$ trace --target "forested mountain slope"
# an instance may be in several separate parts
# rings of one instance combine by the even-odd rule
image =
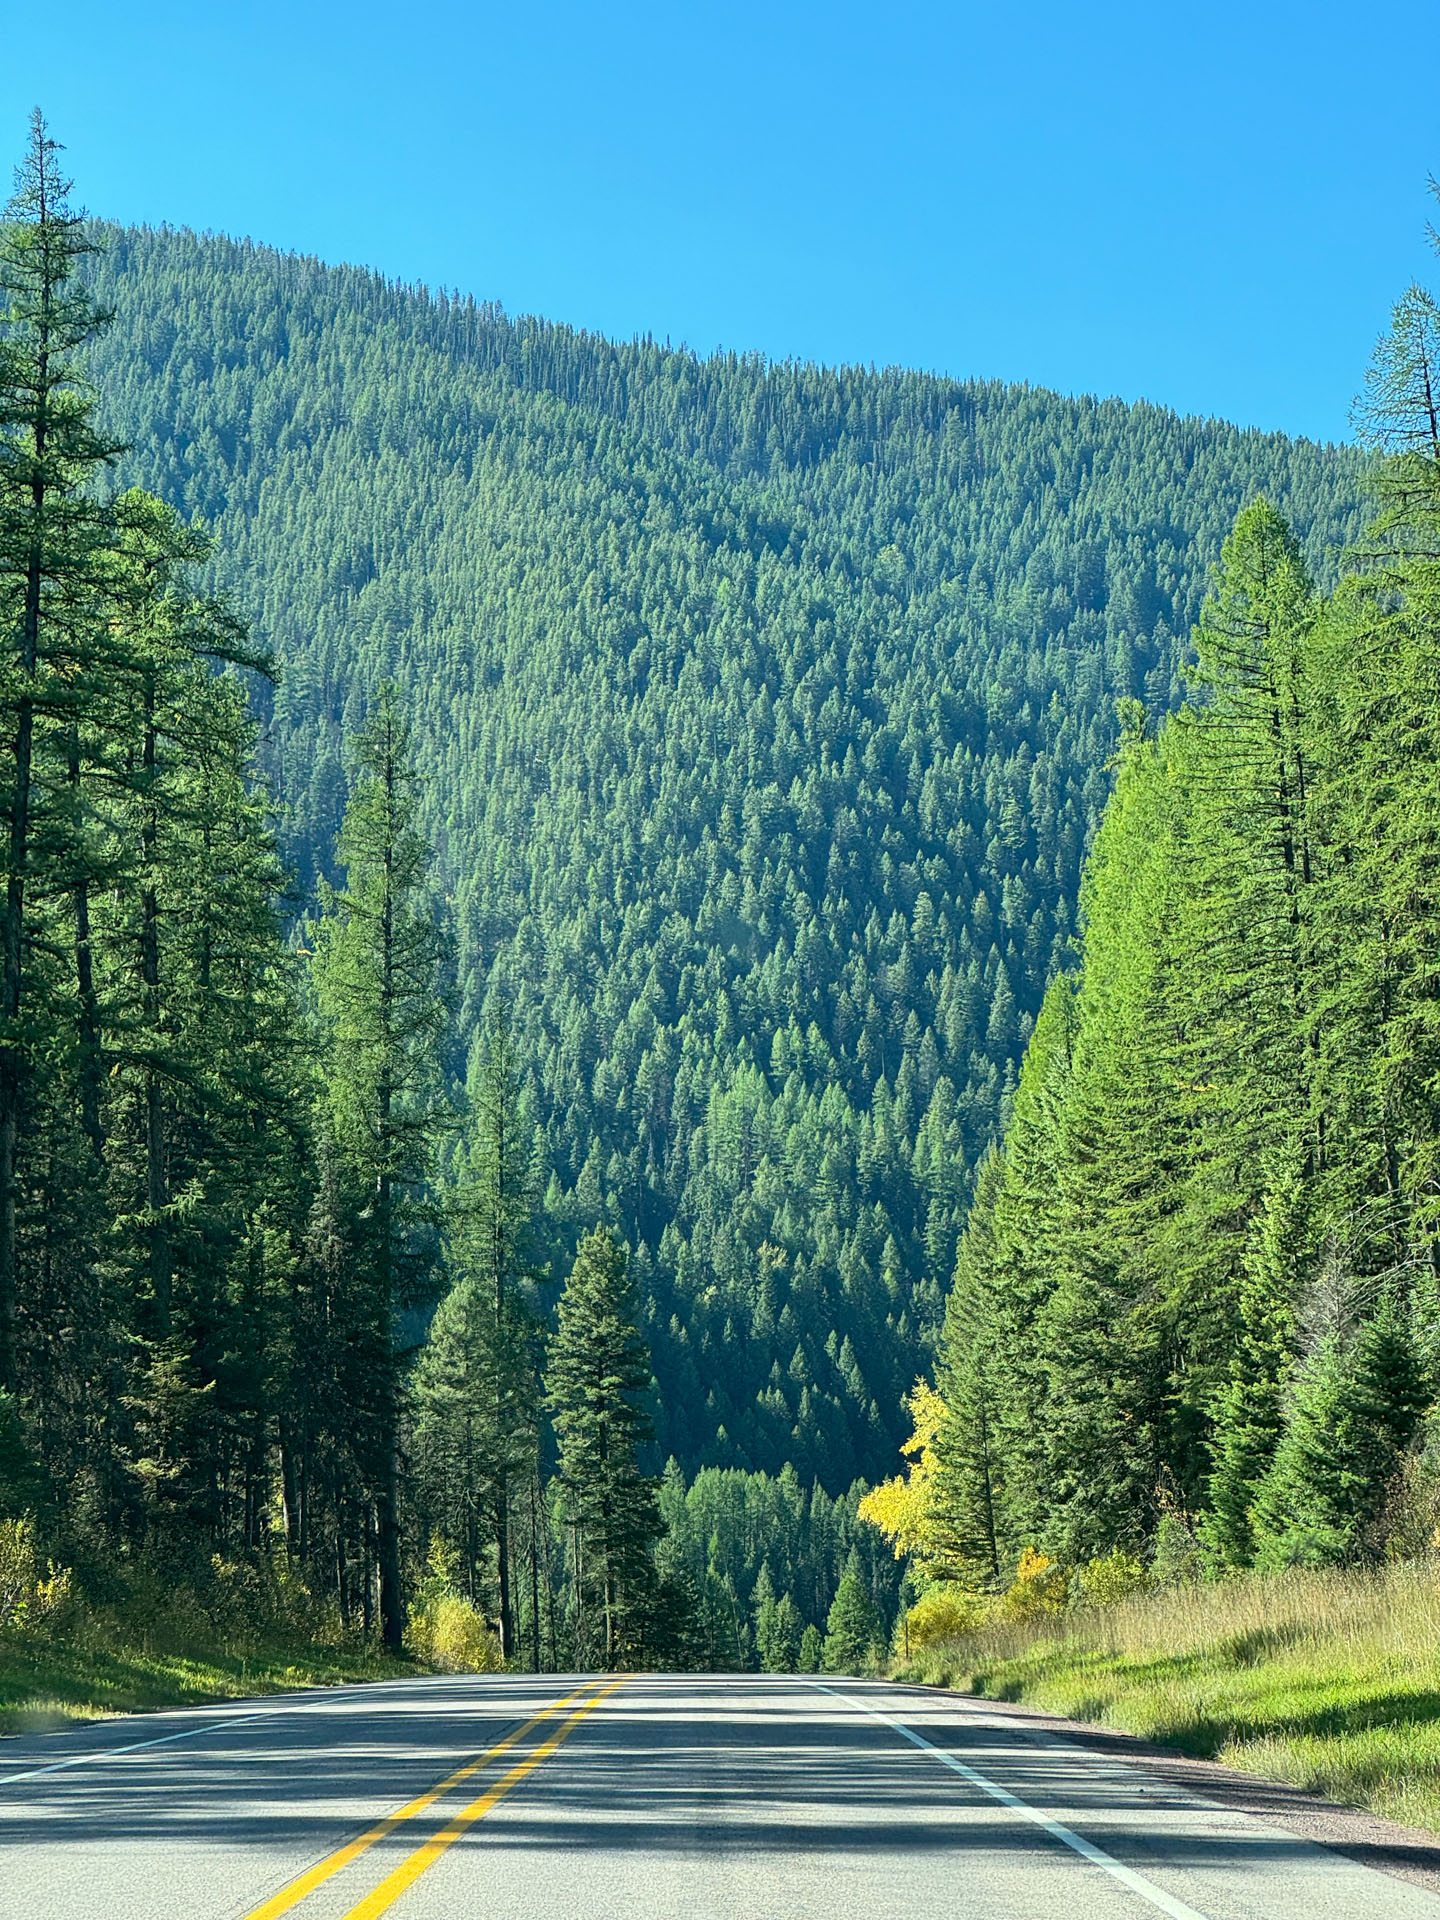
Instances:
[[[456,939],[463,1032],[494,996],[506,1003],[545,1131],[551,1217],[565,1233],[607,1216],[634,1242],[662,1397],[661,1443],[686,1465],[796,1466],[836,1490],[886,1471],[951,1268],[971,1170],[994,1132],[1048,978],[1068,951],[1083,853],[1108,789],[1117,695],[1172,706],[1209,569],[1238,508],[1262,490],[1292,522],[1322,580],[1353,527],[1361,471],[1353,454],[1123,404],[894,372],[839,372],[623,345],[230,241],[170,232],[112,232],[94,278],[116,321],[93,360],[110,426],[134,446],[120,470],[213,526],[233,593],[283,667],[265,738],[304,883],[334,835],[346,791],[340,739],[388,674],[411,705]]]

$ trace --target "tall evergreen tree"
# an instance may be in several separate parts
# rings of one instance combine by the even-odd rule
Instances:
[[[108,320],[78,276],[80,265],[96,251],[83,212],[71,206],[56,144],[37,110],[0,235],[0,593],[0,767],[6,818],[4,837],[5,898],[0,930],[0,1390],[15,1381],[15,1319],[19,1277],[18,1164],[29,1079],[45,1009],[27,1004],[35,896],[47,877],[37,871],[57,858],[45,803],[59,784],[46,764],[46,719],[75,715],[68,684],[105,612],[97,608],[112,540],[111,517],[89,489],[120,449],[95,424],[95,398],[81,371],[81,353]]]
[[[455,1282],[438,1311],[416,1373],[418,1467],[461,1551],[474,1590],[479,1557],[477,1530],[483,1526],[493,1546],[501,1652],[508,1658],[516,1652],[511,1501],[527,1490],[539,1464],[540,1394],[536,1358],[540,1328],[521,1290],[528,1273],[526,1241],[540,1200],[535,1132],[523,1101],[519,1064],[506,1025],[498,1018],[489,1022],[474,1047],[469,1079],[470,1137],[449,1211],[450,1263]],[[532,1657],[538,1665],[537,1542],[533,1527],[529,1531]]]
[[[409,725],[393,685],[380,687],[371,716],[355,743],[356,780],[336,850],[348,877],[343,891],[324,894],[311,972],[322,1029],[326,1116],[338,1154],[367,1198],[362,1277],[374,1330],[373,1432],[368,1436],[369,1475],[376,1503],[382,1632],[388,1646],[399,1648],[405,1632],[401,1572],[397,1319],[423,1286],[434,1248],[426,1197],[434,1147],[449,1120],[440,1085],[439,1047],[445,1019],[441,977],[443,941],[426,884],[431,852],[416,829],[417,789]]]
[[[1258,1563],[1263,1567],[1352,1562],[1376,1556],[1382,1544],[1377,1535],[1384,1499],[1400,1458],[1430,1397],[1417,1353],[1409,1317],[1392,1293],[1352,1333],[1327,1332],[1297,1375],[1285,1430],[1254,1502]]]
[[[1285,1388],[1294,1362],[1297,1310],[1313,1263],[1312,1230],[1313,1188],[1294,1149],[1276,1164],[1253,1235],[1241,1287],[1236,1341],[1225,1386],[1217,1402],[1207,1509],[1198,1523],[1202,1544],[1218,1568],[1235,1569],[1250,1565],[1255,1552],[1255,1506],[1286,1425]]]
[[[870,1670],[883,1655],[885,1642],[884,1622],[866,1585],[856,1556],[852,1555],[841,1578],[828,1614],[822,1653],[823,1671],[836,1674],[860,1675]]]
[[[563,1516],[571,1541],[577,1656],[582,1662],[595,1651],[608,1669],[638,1654],[655,1578],[652,1551],[660,1529],[655,1481],[640,1470],[639,1453],[653,1435],[646,1404],[651,1388],[648,1350],[636,1326],[625,1252],[608,1229],[596,1229],[581,1240],[559,1304],[557,1328],[550,1347],[545,1386],[558,1440]],[[593,1644],[590,1615],[598,1605],[602,1637]]]

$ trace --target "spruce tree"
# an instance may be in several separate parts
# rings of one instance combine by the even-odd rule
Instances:
[[[933,1497],[938,1539],[950,1574],[994,1582],[1000,1578],[1002,1549],[1008,1554],[1003,1515],[1004,1498],[1001,1387],[1003,1375],[996,1353],[992,1290],[995,1278],[995,1210],[1006,1167],[998,1152],[992,1151],[981,1165],[947,1303],[937,1384],[946,1413],[937,1435]]]
[[[884,1623],[863,1578],[857,1555],[852,1551],[828,1614],[822,1654],[822,1670],[835,1674],[861,1675],[871,1668],[884,1653]]]
[[[802,1622],[793,1598],[788,1592],[777,1598],[768,1565],[762,1562],[761,1571],[752,1595],[755,1645],[762,1672],[795,1672],[799,1658]]]
[[[1307,1205],[1311,1190],[1297,1151],[1279,1162],[1267,1192],[1263,1213],[1255,1226],[1241,1289],[1237,1336],[1226,1384],[1218,1402],[1211,1448],[1214,1465],[1208,1483],[1208,1508],[1199,1521],[1200,1543],[1215,1569],[1233,1570],[1251,1565],[1255,1549],[1254,1506],[1284,1428],[1284,1389],[1294,1357],[1296,1307],[1313,1255]]]
[[[1351,1337],[1339,1331],[1327,1333],[1296,1375],[1284,1431],[1255,1502],[1256,1561],[1262,1568],[1354,1562],[1375,1557],[1381,1547],[1378,1530],[1386,1493],[1429,1397],[1409,1318],[1393,1291],[1389,1291]]]

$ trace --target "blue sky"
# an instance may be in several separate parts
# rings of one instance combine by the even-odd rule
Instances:
[[[59,34],[36,8],[11,10],[0,32],[0,152],[16,154],[31,105],[45,108],[89,208],[112,218],[222,230],[439,284],[606,332],[834,361],[896,363],[1155,401],[1323,438],[1346,437],[1349,404],[1390,304],[1408,281],[1440,268],[1425,240],[1427,173],[1440,170],[1440,110],[1433,87],[1401,84],[1434,65],[1435,0],[1396,0],[1385,10],[1316,0],[1001,4],[756,0],[587,0],[444,0],[405,7],[355,0],[129,8],[73,0]]]

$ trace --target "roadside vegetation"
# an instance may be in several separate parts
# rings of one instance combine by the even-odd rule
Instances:
[[[1006,1593],[985,1597],[934,1588],[899,1630],[894,1676],[1028,1705],[1125,1731],[1417,1826],[1440,1830],[1440,1567],[1432,1559],[1369,1570],[1295,1568],[1276,1575],[1239,1575],[1221,1581],[1151,1584],[1138,1564],[1117,1554],[1076,1576],[1035,1554]],[[1101,1605],[1091,1596],[1108,1585],[1119,1597]]]
[[[1440,752],[1440,301],[1418,285],[1405,292],[1371,365],[1356,423],[1372,452],[1369,522],[1323,593],[1284,513],[1260,497],[1239,512],[1195,628],[1187,698],[1168,714],[1125,708],[1116,779],[1081,880],[1079,962],[1055,973],[1030,1037],[1002,1136],[978,1168],[932,1377],[912,1391],[908,1468],[859,1503],[906,1564],[911,1603],[897,1630],[902,1673],[1110,1724],[1416,1823],[1440,1828],[1440,1311],[1435,1256],[1440,1209],[1440,894],[1434,857]]]
[[[299,1584],[219,1559],[172,1568],[167,1579],[149,1567],[88,1569],[83,1588],[73,1569],[42,1561],[32,1521],[0,1519],[0,1735],[51,1728],[70,1721],[348,1681],[381,1679],[431,1666],[486,1664],[491,1643],[464,1633],[461,1616],[475,1617],[456,1596],[426,1592],[427,1613],[417,1609],[409,1658],[390,1658],[315,1602]]]
[[[722,979],[642,957],[654,988],[612,996],[624,1064],[611,1071],[593,1012],[566,997],[564,1054],[624,1109],[640,1098],[653,1118],[627,1161],[583,1114],[559,1128],[554,1049],[539,1035],[521,978],[467,960],[466,866],[427,799],[424,692],[352,660],[325,838],[297,889],[280,846],[281,799],[260,776],[256,713],[274,713],[276,656],[204,582],[222,557],[207,533],[113,470],[126,452],[103,425],[115,394],[88,381],[112,317],[91,283],[102,238],[70,203],[56,145],[38,114],[0,232],[0,1183],[0,1519],[25,1528],[58,1584],[25,1600],[27,1634],[100,1618],[107,1646],[373,1645],[441,1667],[745,1666],[763,1615],[775,1658],[821,1636],[852,1558],[887,1626],[900,1578],[878,1538],[856,1523],[859,1460],[883,1458],[902,1371],[862,1377],[855,1351],[915,1344],[897,1246],[914,1234],[867,1204],[863,1255],[793,1224],[782,1246],[755,1212],[737,1240],[722,1201],[704,1200],[703,1271],[736,1275],[715,1322],[657,1297],[655,1260],[696,1138],[748,1167],[819,1166],[818,1107],[800,1072],[809,1042],[764,1033],[763,1054],[794,1086],[787,1117],[755,1121],[753,1085],[727,1118],[706,1068],[667,1040],[647,1067],[658,1001],[692,979],[704,1032]],[[662,1467],[666,1403],[692,1411],[735,1468]],[[721,1354],[752,1321],[767,1346],[737,1416]],[[531,924],[576,980],[597,970],[552,917]],[[925,1149],[936,1180],[958,1144],[951,1088]],[[938,1082],[936,1069],[898,1082],[907,1140]],[[652,1334],[689,1356],[678,1388],[651,1353]],[[959,1224],[957,1193],[935,1214],[932,1244],[948,1247]],[[615,1195],[650,1193],[644,1237]],[[866,1314],[830,1311],[840,1281]],[[833,1242],[825,1278],[800,1255]],[[809,1146],[781,1146],[808,1111]],[[525,826],[514,847],[565,836]],[[589,850],[580,869],[609,895]]]

